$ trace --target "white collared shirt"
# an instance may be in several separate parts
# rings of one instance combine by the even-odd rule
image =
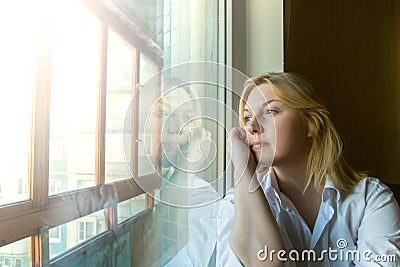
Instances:
[[[324,187],[322,195],[322,200],[313,233],[309,228],[292,203],[279,189],[274,173],[271,167],[266,175],[259,177],[259,181],[279,226],[287,248],[285,254],[281,254],[281,259],[286,260],[286,266],[296,266],[296,261],[303,259],[308,262],[308,266],[400,266],[400,214],[399,207],[388,187],[375,178],[369,177],[362,180],[348,192],[340,192],[328,178]],[[217,242],[217,266],[242,266],[239,260],[229,246],[229,237],[234,219],[234,192],[230,191],[220,203],[217,224],[218,235]],[[268,260],[271,252],[265,247],[256,252],[260,260]],[[272,255],[276,261],[277,255],[276,253]]]
[[[191,203],[194,207],[187,209],[188,215],[188,230],[189,234],[187,244],[177,253],[163,266],[168,267],[184,266],[191,267],[205,267],[209,265],[214,266],[214,262],[210,261],[216,246],[217,238],[217,217],[219,205],[221,198],[220,196],[209,183],[198,177],[194,177],[193,186],[191,192]],[[177,235],[175,238],[180,239]]]

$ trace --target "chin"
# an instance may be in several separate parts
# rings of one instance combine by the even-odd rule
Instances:
[[[273,165],[271,161],[267,162],[258,162],[258,168],[268,168],[272,166]]]
[[[253,154],[256,160],[257,164],[261,167],[267,167],[271,166],[274,159],[273,156],[268,156],[264,154],[262,155],[259,154],[261,153],[254,153],[253,151]]]

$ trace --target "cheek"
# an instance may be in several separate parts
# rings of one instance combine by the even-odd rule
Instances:
[[[284,148],[289,145],[288,142],[290,142],[290,138],[288,138],[288,133],[290,130],[290,128],[284,125],[276,124],[275,127],[275,149],[278,151],[282,150]]]
[[[275,142],[275,137],[277,133],[276,125],[274,120],[271,116],[271,118],[264,119],[262,123],[263,131],[264,131],[262,135],[266,142],[273,143]]]
[[[301,126],[296,122],[282,124],[278,122],[275,124],[276,130],[275,138],[276,150],[279,151],[290,151],[294,149],[305,141],[306,136],[303,130],[303,127],[299,127]]]

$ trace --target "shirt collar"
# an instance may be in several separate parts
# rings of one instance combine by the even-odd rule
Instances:
[[[161,174],[164,179],[169,180],[173,175],[175,171],[175,168],[174,167],[170,167],[168,168],[163,168]]]
[[[270,167],[267,172],[262,174],[258,174],[257,177],[264,192],[272,188],[276,190],[278,192],[280,192],[279,186],[277,181],[276,178],[274,171],[272,167]]]
[[[336,202],[339,202],[341,196],[340,191],[334,184],[331,179],[329,175],[326,175],[325,184],[323,191],[323,199],[321,200],[325,201],[328,196],[327,197],[328,191],[331,196],[331,198],[332,200],[335,196],[336,198]]]
[[[273,203],[277,201],[278,200],[279,204],[281,201],[279,195],[280,191],[279,187],[274,171],[272,167],[270,167],[266,173],[258,174],[257,173],[257,178],[264,192],[264,194],[268,200],[268,201]]]
[[[277,191],[275,192],[280,193],[280,189],[273,169],[271,166],[266,173],[257,175],[257,178],[266,196],[270,190]],[[334,184],[331,179],[329,175],[326,175],[325,184],[323,190],[322,196],[324,203],[328,198],[335,199],[337,203],[340,199],[340,191]]]

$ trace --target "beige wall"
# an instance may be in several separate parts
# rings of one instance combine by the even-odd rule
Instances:
[[[247,3],[247,21],[248,25],[247,30],[247,75],[252,76],[269,71],[283,71],[283,0],[249,0]]]
[[[319,93],[325,101],[344,139],[346,155],[352,165],[359,169],[370,171],[370,174],[376,176],[389,183],[400,183],[399,157],[400,143],[400,0],[369,0],[359,1],[337,0],[333,1],[285,0],[285,70],[301,73],[311,79]]]
[[[228,26],[228,36],[227,40],[228,58],[228,64],[249,76],[253,76],[270,71],[283,71],[283,0],[230,0],[228,6],[228,11],[231,16],[232,20]]]
[[[400,162],[398,155],[400,148],[400,38],[400,2],[396,0],[365,0],[362,4],[355,1],[340,0],[336,1],[325,0],[321,1],[303,0],[232,0],[232,66],[251,76],[268,71],[291,71],[300,73],[310,78],[331,112],[332,116],[342,135],[345,143],[345,154],[352,165],[359,169],[368,171],[372,175],[380,177],[383,181],[391,183],[400,183],[400,172],[397,166]]]

